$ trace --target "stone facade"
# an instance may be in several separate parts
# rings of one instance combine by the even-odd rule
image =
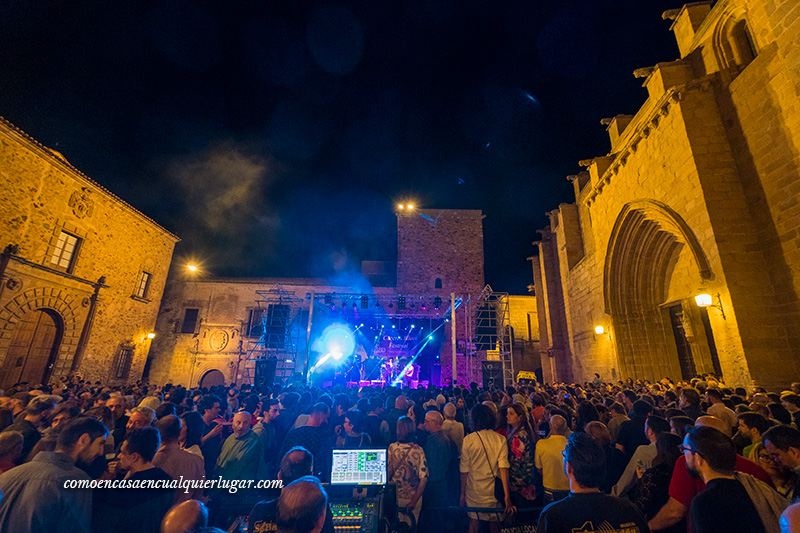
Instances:
[[[702,372],[720,373],[732,385],[760,385],[779,389],[800,378],[800,275],[800,204],[800,5],[790,0],[724,0],[690,4],[663,15],[674,21],[672,26],[682,58],[637,71],[650,95],[636,115],[605,119],[611,142],[611,153],[581,163],[589,169],[572,177],[577,201],[550,212],[550,226],[543,230],[533,268],[539,308],[542,363],[546,380],[587,380],[597,371],[606,379],[683,379]],[[700,293],[712,294],[714,306],[700,309],[693,298]],[[604,326],[604,334],[595,333],[595,326]]]
[[[74,168],[58,153],[43,146],[4,120],[0,119],[0,178],[3,193],[0,197],[0,227],[2,246],[7,246],[0,263],[0,387],[12,386],[21,377],[35,386],[43,379],[53,381],[75,370],[88,379],[114,383],[132,382],[141,377],[150,341],[147,336],[153,329],[174,246],[177,238]]]
[[[347,276],[356,286],[338,286],[325,280],[273,278],[247,279],[176,279],[168,283],[158,320],[149,371],[150,381],[196,385],[218,371],[225,382],[253,382],[255,357],[259,357],[258,338],[247,334],[253,311],[280,301],[289,305],[289,319],[293,325],[282,348],[263,353],[278,360],[278,373],[286,377],[293,371],[302,373],[305,369],[307,328],[312,293],[315,302],[312,320],[313,325],[342,321],[354,325],[360,322],[359,317],[385,317],[392,320],[442,320],[451,318],[448,310],[452,293],[463,304],[456,309],[457,369],[459,382],[467,382],[473,369],[467,364],[465,339],[469,331],[465,322],[471,318],[470,297],[477,299],[484,287],[482,213],[478,211],[441,210],[398,211],[398,261],[396,265],[380,262],[364,262],[362,275]],[[441,326],[443,336],[441,359],[431,370],[446,379],[452,375],[451,321]],[[187,309],[197,309],[196,327],[184,327]],[[438,382],[439,375],[434,375],[430,380]],[[366,307],[362,309],[362,298],[366,299]]]

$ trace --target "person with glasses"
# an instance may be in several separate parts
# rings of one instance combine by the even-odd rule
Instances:
[[[690,510],[691,530],[695,533],[725,532],[730,533],[765,533],[779,530],[778,518],[788,503],[771,489],[750,476],[735,473],[737,455],[735,446],[729,437],[713,427],[693,427],[688,431],[681,448],[686,462],[686,467],[691,476],[702,478],[707,488],[693,499]],[[753,497],[758,497],[761,504],[757,509]],[[764,490],[753,490],[757,486]]]
[[[669,499],[657,514],[648,522],[651,530],[661,530],[678,523],[688,514],[693,499],[707,487],[701,478],[690,475],[687,469],[686,457],[682,455],[675,464],[669,488]],[[749,474],[772,487],[772,482],[768,475],[761,467],[739,455],[735,455],[735,471]],[[712,427],[723,433],[726,437],[730,437],[730,429],[724,421],[712,416],[701,416],[695,421],[695,426]]]
[[[788,499],[792,499],[793,493],[798,480],[798,474],[787,468],[782,464],[774,460],[772,456],[766,449],[762,441],[754,446],[753,452],[758,465],[762,467],[770,477],[774,484],[777,491],[784,497]]]
[[[599,487],[605,474],[606,458],[604,450],[586,433],[574,433],[569,436],[564,453],[564,468],[569,479],[570,495],[564,499],[550,504],[542,510],[536,529],[537,533],[550,533],[574,531],[623,531],[631,533],[648,533],[649,531],[644,515],[629,501],[602,493]]]

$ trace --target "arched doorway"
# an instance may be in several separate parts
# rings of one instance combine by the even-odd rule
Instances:
[[[204,387],[208,388],[219,385],[225,385],[225,381],[223,373],[221,371],[214,369],[208,371],[201,377],[200,382],[200,387]]]
[[[64,332],[63,321],[58,313],[49,309],[38,309],[24,315],[15,328],[5,357],[0,368],[0,388],[7,389],[17,383],[26,382],[33,386],[47,383],[51,375]]]
[[[620,371],[623,378],[658,380],[666,376],[679,380],[690,378],[700,372],[713,371],[710,350],[698,309],[692,305],[691,292],[712,277],[709,263],[695,235],[683,219],[667,205],[654,200],[640,200],[625,205],[618,216],[610,237],[605,261],[604,292],[606,313],[611,317]]]

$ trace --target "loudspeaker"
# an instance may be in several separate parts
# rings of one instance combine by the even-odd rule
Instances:
[[[258,390],[262,387],[267,386],[272,387],[275,375],[277,363],[277,359],[273,358],[271,359],[255,361],[255,366],[254,387]]]
[[[503,369],[502,362],[498,361],[482,361],[482,369],[483,385],[484,389],[497,388],[501,388],[504,386],[503,379]]]

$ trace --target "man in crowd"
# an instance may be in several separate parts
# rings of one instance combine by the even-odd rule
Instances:
[[[407,415],[409,407],[408,399],[401,395],[396,398],[394,402],[394,408],[385,412],[381,424],[381,434],[383,443],[388,446],[391,443],[396,442],[397,438],[396,431],[397,421],[401,417]],[[391,398],[391,395],[387,400],[387,405]]]
[[[307,475],[295,481],[284,488],[278,501],[278,508],[277,529],[278,533],[321,533],[324,524],[328,499],[325,491],[316,478]]]
[[[114,429],[112,433],[114,440],[115,446],[118,446],[124,439],[126,428],[129,418],[125,413],[125,405],[124,398],[117,394],[112,396],[106,401],[106,405],[111,411],[114,422]]]
[[[728,533],[765,533],[778,530],[778,517],[783,508],[779,510],[777,515],[772,514],[769,524],[765,524],[762,517],[744,486],[734,476],[736,460],[736,449],[731,439],[715,428],[699,426],[690,429],[684,439],[683,449],[687,469],[694,476],[700,477],[706,485],[706,489],[695,497],[691,504],[691,526],[693,533],[708,533],[724,531]]]
[[[457,483],[459,479],[458,468],[458,451],[456,445],[442,429],[443,417],[438,411],[432,410],[426,413],[424,427],[430,434],[425,443],[424,450],[428,468],[428,476],[423,495],[422,502],[423,509],[432,507],[449,506],[458,504],[454,496],[460,488]],[[428,519],[421,530],[428,531],[445,531],[444,520],[433,513],[427,513],[423,512],[422,516]]]
[[[737,427],[738,423],[736,413],[724,404],[721,392],[717,389],[707,389],[705,393],[705,399],[710,405],[707,409],[707,414],[718,418],[729,424],[733,428]]]
[[[197,500],[189,500],[173,507],[165,516],[161,525],[161,533],[192,533],[201,530],[207,526],[208,522],[208,509],[203,503]],[[253,532],[256,531],[251,528],[249,531]]]
[[[209,394],[202,397],[198,405],[198,412],[202,414],[204,426],[200,446],[204,458],[205,470],[207,477],[211,477],[222,448],[222,436],[224,419],[220,418],[220,400],[217,396]]]
[[[0,504],[0,531],[8,532],[39,531],[45,532],[54,531],[81,533],[89,531],[92,511],[92,491],[87,488],[64,488],[67,481],[90,481],[89,475],[74,465],[78,461],[89,463],[102,454],[108,430],[101,422],[91,418],[81,418],[68,423],[59,434],[55,452],[40,452],[31,462],[14,468],[0,475],[0,490],[2,497]]]
[[[233,432],[226,440],[223,446],[216,465],[215,474],[227,480],[258,479],[264,475],[264,455],[261,440],[250,428],[251,414],[243,411],[234,414],[232,426]]]
[[[300,478],[313,476],[313,455],[302,447],[294,447],[287,452],[281,460],[278,477],[285,487]],[[249,515],[249,531],[256,533],[276,530],[278,498],[270,501],[262,501],[255,505]],[[328,505],[322,533],[333,533],[333,515]]]
[[[535,449],[535,465],[542,477],[544,490],[544,501],[548,503],[562,499],[569,495],[569,482],[563,467],[563,453],[567,444],[566,432],[567,426],[565,418],[560,415],[553,415],[550,419],[550,434],[547,438],[537,441]]]
[[[619,428],[622,423],[631,420],[628,416],[625,408],[620,402],[614,402],[609,409],[611,417],[607,425],[611,436],[611,443],[616,445]]]
[[[771,454],[774,460],[792,471],[796,474],[800,473],[800,431],[788,426],[778,425],[766,431],[762,437],[766,451]],[[792,490],[790,497],[793,502],[800,500],[800,488],[797,484],[797,479],[795,476],[795,485]]]
[[[267,470],[265,471],[270,473],[275,471],[275,460],[280,444],[277,438],[277,420],[280,415],[280,402],[275,399],[268,399],[263,402],[263,418],[253,427],[253,431],[261,438]]]
[[[307,423],[303,426],[291,429],[287,434],[279,455],[283,456],[291,448],[298,446],[305,448],[315,456],[315,474],[321,481],[328,481],[330,477],[331,454],[330,431],[322,426],[327,423],[330,411],[326,404],[319,402],[313,406]]]
[[[773,425],[770,421],[760,414],[752,412],[745,412],[737,415],[738,421],[738,429],[743,438],[746,438],[749,443],[743,450],[742,455],[750,460],[754,459],[752,451],[756,445],[762,441],[762,435]]]
[[[703,414],[700,408],[701,399],[697,390],[693,388],[687,387],[682,390],[679,401],[679,407],[686,415],[695,420]]]
[[[95,506],[93,514],[93,531],[101,532],[110,531],[117,533],[138,533],[144,531],[157,531],[164,516],[173,503],[174,489],[159,487],[131,487],[112,490],[99,490],[94,493]],[[126,434],[118,457],[115,478],[127,480],[131,483],[159,482],[163,484],[173,480],[166,472],[152,463],[154,457],[160,445],[160,435],[156,428],[149,426],[132,430]]]
[[[616,496],[624,496],[634,485],[637,480],[637,470],[646,469],[651,467],[657,453],[656,446],[656,438],[662,433],[667,433],[671,430],[669,423],[665,418],[653,415],[646,417],[645,428],[645,435],[649,442],[648,445],[638,446],[622,475],[615,486],[612,489],[612,494]]]
[[[634,416],[628,421],[620,424],[616,443],[616,447],[626,455],[626,461],[630,461],[638,446],[649,445],[644,429],[647,417],[652,411],[652,406],[644,400],[636,400],[633,405],[633,410]]]
[[[569,482],[570,496],[545,507],[540,516],[536,530],[539,533],[553,533],[587,531],[624,531],[630,533],[649,533],[645,518],[635,506],[626,500],[603,494],[599,488],[605,473],[606,456],[604,450],[585,433],[573,433],[569,438],[564,451],[564,466]]]
[[[667,528],[681,521],[687,515],[693,499],[705,489],[705,484],[701,478],[691,476],[687,470],[686,455],[679,458],[675,465],[669,488],[669,500],[649,522],[650,529],[654,531]],[[735,471],[749,474],[769,485],[773,486],[771,479],[761,467],[739,455],[735,456]],[[700,416],[695,422],[695,426],[715,428],[729,438],[730,430],[725,422],[713,416]]]
[[[204,478],[204,460],[199,456],[181,449],[178,441],[181,430],[181,419],[174,415],[168,415],[157,421],[156,426],[161,438],[161,444],[152,461],[153,465],[162,469],[173,479],[200,480]],[[178,489],[175,493],[174,503],[178,504],[189,499],[198,499],[202,497],[202,488],[196,487],[191,487],[187,489]]]
[[[15,423],[7,427],[4,431],[13,431],[22,434],[23,438],[23,448],[18,463],[24,462],[35,445],[42,437],[39,429],[44,423],[52,412],[53,408],[62,398],[50,395],[40,395],[33,398],[28,404],[23,415],[20,416]]]
[[[792,416],[792,420],[796,427],[800,428],[800,396],[793,393],[786,393],[781,395],[781,404]]]
[[[13,419],[16,420],[19,415],[27,408],[28,404],[33,397],[34,396],[27,392],[18,392],[11,397],[10,404]]]

